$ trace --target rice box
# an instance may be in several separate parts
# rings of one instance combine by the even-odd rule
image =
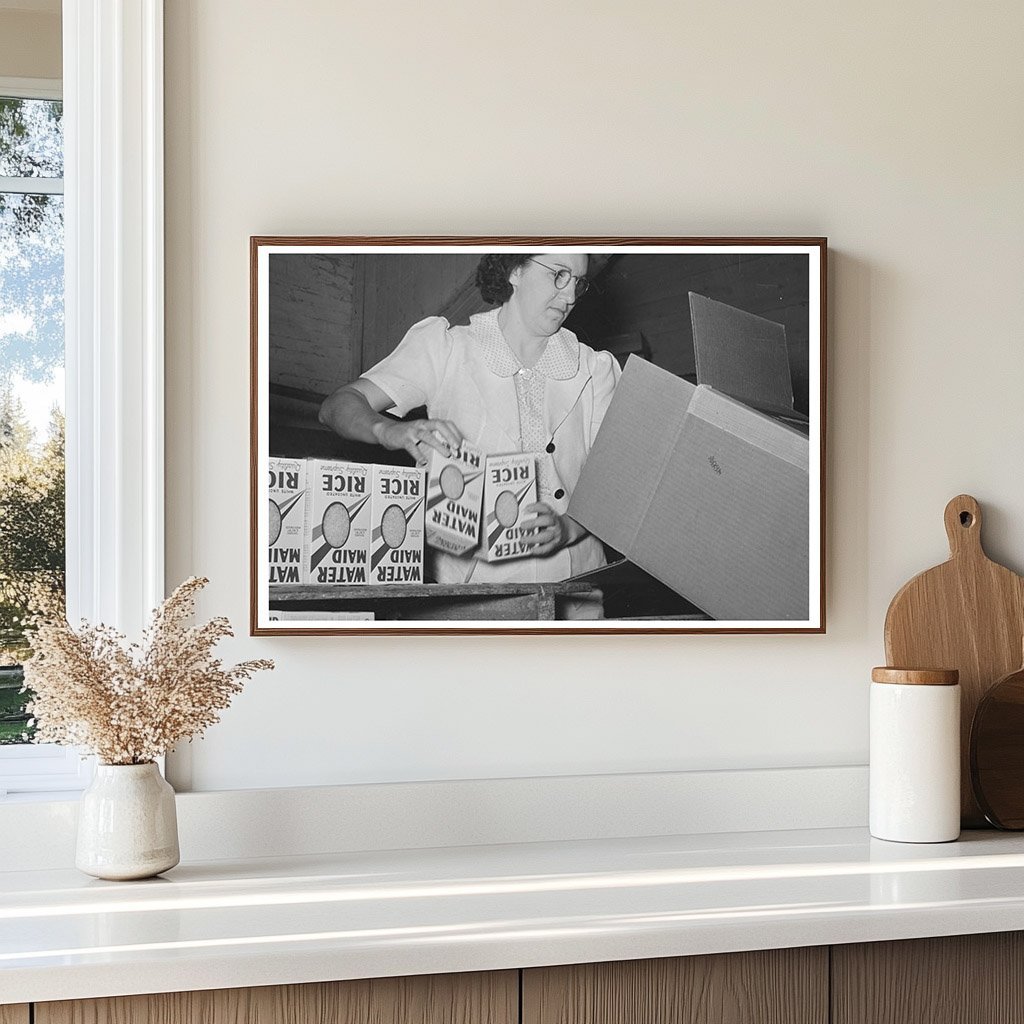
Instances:
[[[301,583],[307,545],[304,526],[306,483],[306,465],[302,459],[269,458],[269,502],[267,526],[268,547],[267,556],[269,584]]]
[[[459,555],[477,547],[479,543],[484,481],[484,455],[468,442],[463,442],[458,449],[446,456],[433,449],[428,474],[425,517],[426,543],[437,549]]]
[[[366,464],[312,459],[307,462],[308,497],[307,501],[308,553],[304,582],[312,584],[366,585],[369,581],[372,467]]]
[[[374,584],[397,584],[424,583],[424,512],[426,492],[425,472],[419,467],[374,466],[372,480],[371,519],[370,582]]]
[[[523,507],[537,501],[536,461],[534,453],[515,453],[486,457],[484,500],[484,527],[487,562],[496,562],[522,557],[528,554],[520,522]]]

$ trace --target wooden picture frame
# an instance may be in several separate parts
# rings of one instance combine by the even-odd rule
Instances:
[[[825,238],[425,237],[251,237],[251,494],[250,559],[252,635],[642,633],[824,633],[825,629],[825,448],[827,243]],[[460,458],[457,493],[440,484],[448,453]],[[415,468],[414,454],[437,449],[433,477]],[[523,553],[535,539],[556,550],[542,559]],[[449,449],[451,424],[468,444]],[[471,550],[452,554],[461,529]],[[336,390],[358,378],[357,393]]]

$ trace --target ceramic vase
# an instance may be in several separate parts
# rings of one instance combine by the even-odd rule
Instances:
[[[81,797],[75,866],[85,873],[101,879],[126,880],[152,877],[175,866],[180,860],[174,790],[164,779],[155,762],[137,765],[97,765],[94,780]]]

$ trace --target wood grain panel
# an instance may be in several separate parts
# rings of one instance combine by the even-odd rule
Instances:
[[[10,1004],[12,1005],[0,1006],[0,1024],[28,1024],[30,1017],[28,1004]]]
[[[766,1024],[826,1024],[828,1017],[828,949],[820,948],[777,950],[532,969],[523,972],[523,1024]]]
[[[997,933],[839,946],[832,947],[832,1024],[1005,1024],[1024,1019],[1024,933]]]
[[[35,1024],[301,1024],[515,1024],[518,1020],[518,977],[516,971],[505,971],[222,990],[45,1003],[36,1004]]]

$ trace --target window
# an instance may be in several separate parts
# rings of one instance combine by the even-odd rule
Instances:
[[[69,618],[107,622],[138,636],[147,612],[163,598],[163,124],[162,0],[128,0],[117,4],[66,3],[63,8],[64,190],[66,425],[66,598]],[[0,747],[0,791],[17,800],[41,791],[66,792],[83,786],[85,762],[74,752],[21,744]],[[0,87],[0,93],[25,96]]]
[[[0,80],[0,781],[0,790],[34,791],[75,788],[84,776],[77,754],[48,745],[26,746],[32,732],[19,663],[31,650],[23,622],[33,600],[63,603],[65,586],[64,427],[64,259],[63,107],[59,82]]]
[[[23,623],[33,600],[64,601],[64,522],[63,137],[62,100],[8,95],[0,82],[0,746],[24,740],[32,731],[23,707],[26,697],[20,693],[21,673],[16,666],[29,651]]]

